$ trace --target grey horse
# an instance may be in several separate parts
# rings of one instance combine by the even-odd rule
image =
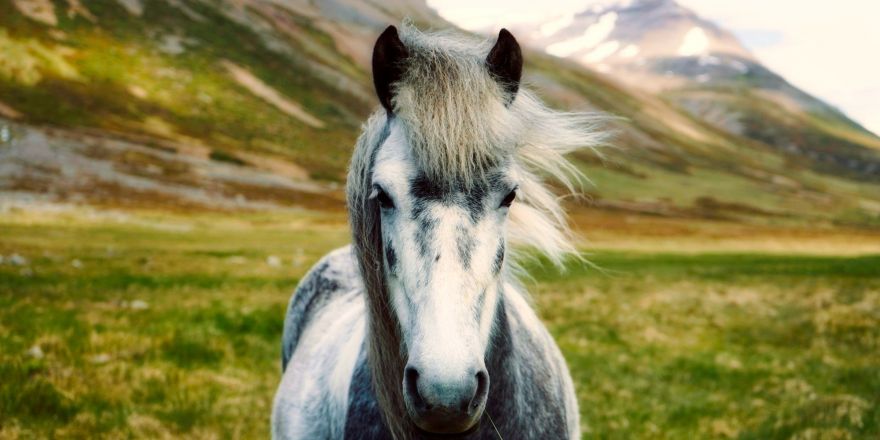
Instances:
[[[400,32],[392,25],[379,36],[373,52],[373,77],[381,108],[368,119],[354,150],[346,190],[354,245],[330,252],[303,278],[288,306],[282,342],[282,379],[276,393],[272,417],[272,437],[290,439],[410,439],[434,437],[476,439],[579,439],[579,414],[572,380],[561,352],[531,306],[526,292],[517,281],[516,249],[525,248],[559,262],[576,251],[559,199],[544,181],[551,178],[572,191],[580,176],[563,155],[576,149],[595,146],[601,138],[591,114],[552,111],[521,85],[522,52],[515,38],[503,29],[494,43],[447,32],[425,33],[407,25]]]

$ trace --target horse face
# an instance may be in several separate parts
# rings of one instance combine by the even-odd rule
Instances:
[[[388,137],[377,153],[374,165],[372,195],[379,205],[386,281],[395,313],[401,327],[407,364],[402,382],[404,399],[410,416],[421,429],[434,433],[456,433],[466,431],[477,424],[485,407],[490,379],[485,366],[487,347],[494,319],[506,249],[505,234],[508,210],[515,196],[516,174],[512,168],[500,166],[470,183],[433,181],[419,169],[398,123],[392,120]]]

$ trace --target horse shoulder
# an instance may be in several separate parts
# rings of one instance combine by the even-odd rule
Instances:
[[[305,328],[320,310],[341,294],[353,290],[358,290],[361,284],[355,260],[350,246],[345,246],[327,254],[313,266],[301,280],[289,302],[285,318],[282,339],[282,371],[284,371],[294,351]]]
[[[357,365],[358,355],[365,338],[366,326],[362,296],[353,291],[339,297],[317,314],[313,323],[309,324],[300,337],[300,341],[289,361],[275,395],[272,416],[273,438],[296,439],[311,439],[315,438],[334,439],[342,438],[349,404],[349,391]]]
[[[304,277],[290,302],[286,319],[282,344],[282,378],[275,395],[272,416],[272,433],[274,438],[297,439],[326,438],[342,438],[348,406],[349,389],[366,331],[365,310],[362,289],[349,249],[343,248],[327,255]]]

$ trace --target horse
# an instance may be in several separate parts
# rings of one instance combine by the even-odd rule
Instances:
[[[375,42],[372,60],[373,83],[381,106],[364,123],[351,158],[346,193],[353,244],[327,254],[303,277],[288,305],[282,336],[282,377],[274,399],[271,428],[274,439],[416,439],[437,436],[467,439],[579,439],[579,413],[573,382],[559,347],[533,310],[526,290],[518,280],[523,271],[516,256],[541,254],[559,264],[577,252],[558,194],[562,189],[574,193],[581,174],[564,156],[575,149],[594,146],[601,140],[593,114],[552,111],[521,83],[523,53],[514,35],[502,28],[494,44],[450,31],[423,32],[408,24],[388,27]]]

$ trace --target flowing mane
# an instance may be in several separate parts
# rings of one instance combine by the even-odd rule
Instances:
[[[491,42],[448,32],[422,32],[408,25],[401,28],[400,37],[408,52],[401,79],[394,84],[393,116],[389,117],[384,109],[376,112],[367,120],[355,147],[348,178],[347,194],[355,251],[366,289],[369,327],[368,354],[374,388],[388,428],[396,438],[406,438],[413,427],[406,418],[399,384],[406,360],[401,352],[401,332],[387,294],[383,270],[383,243],[377,202],[371,198],[373,165],[378,148],[389,135],[390,118],[399,118],[416,160],[434,181],[472,182],[482,178],[492,165],[512,159],[519,186],[517,203],[510,208],[509,238],[515,245],[532,248],[556,262],[577,251],[558,196],[548,186],[547,178],[553,179],[573,193],[582,174],[564,156],[575,149],[595,147],[603,138],[596,129],[597,117],[591,114],[559,112],[547,107],[527,89],[520,87],[514,97],[486,70],[486,57],[492,47]],[[514,277],[510,270],[504,276]]]
[[[521,86],[510,106],[505,106],[504,90],[486,71],[485,58],[491,47],[491,40],[479,40],[450,31],[423,32],[411,26],[403,26],[399,35],[409,51],[402,80],[396,83],[395,114],[403,123],[409,141],[421,166],[435,179],[458,178],[465,182],[476,180],[488,166],[508,156],[511,151],[521,175],[519,194],[521,202],[511,210],[511,238],[520,244],[530,246],[556,261],[575,250],[564,213],[559,203],[560,197],[548,188],[545,178],[549,176],[573,193],[583,175],[565,158],[565,154],[581,148],[595,148],[605,137],[596,127],[600,117],[595,114],[562,112],[548,108],[527,88]],[[383,142],[388,121],[385,111],[378,111],[368,119],[356,144],[348,187],[349,200],[364,200],[371,187],[362,173],[368,173],[372,152]]]

